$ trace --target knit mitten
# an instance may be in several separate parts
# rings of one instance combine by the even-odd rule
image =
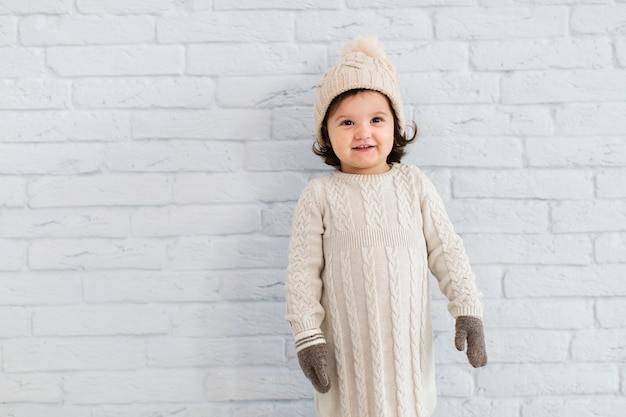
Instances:
[[[484,338],[483,325],[481,319],[475,317],[465,316],[461,316],[456,319],[455,347],[459,351],[464,351],[466,339],[467,341],[467,356],[470,363],[475,369],[487,365],[487,356]]]
[[[301,367],[305,375],[311,382],[316,390],[321,393],[325,393],[329,391],[331,386],[329,377],[327,372],[329,351],[325,342],[307,347],[298,352],[298,359]]]

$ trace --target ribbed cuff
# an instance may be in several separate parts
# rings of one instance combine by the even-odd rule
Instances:
[[[311,346],[319,344],[325,344],[326,342],[324,335],[320,329],[312,329],[303,331],[295,335],[295,340],[296,352],[299,352],[304,349]]]

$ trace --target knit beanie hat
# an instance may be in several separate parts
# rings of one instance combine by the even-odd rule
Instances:
[[[322,124],[329,106],[335,97],[347,91],[354,89],[366,89],[378,91],[388,97],[397,117],[400,132],[404,135],[404,118],[403,107],[399,87],[398,72],[391,62],[387,60],[383,45],[374,37],[369,36],[355,39],[347,44],[344,48],[341,58],[330,68],[326,72],[318,85],[316,99],[314,106],[314,113],[315,133],[318,143],[322,145]]]

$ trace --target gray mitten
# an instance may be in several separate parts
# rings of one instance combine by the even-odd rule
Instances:
[[[325,393],[329,391],[331,386],[327,371],[328,363],[328,357],[329,353],[326,343],[323,343],[310,346],[299,351],[297,355],[301,367],[305,375],[311,382],[316,390],[321,393]]]
[[[487,356],[484,337],[483,325],[481,319],[475,317],[465,316],[461,316],[456,319],[455,347],[459,351],[464,351],[466,339],[467,341],[467,356],[471,365],[476,368],[487,365]]]

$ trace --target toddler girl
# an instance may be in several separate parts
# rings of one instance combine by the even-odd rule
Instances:
[[[415,139],[406,135],[397,71],[386,58],[382,47],[375,38],[365,37],[349,43],[338,62],[326,72],[318,87],[314,111],[316,142],[313,150],[337,170],[308,183],[299,200],[293,220],[286,285],[287,319],[293,331],[299,363],[316,390],[315,403],[319,417],[429,417],[435,408],[436,395],[429,297],[428,270],[437,278],[441,290],[449,300],[449,311],[456,320],[455,346],[464,350],[466,339],[468,360],[475,367],[485,366],[487,360],[481,318],[482,302],[460,238],[455,233],[435,187],[416,167],[400,163],[406,145]]]

